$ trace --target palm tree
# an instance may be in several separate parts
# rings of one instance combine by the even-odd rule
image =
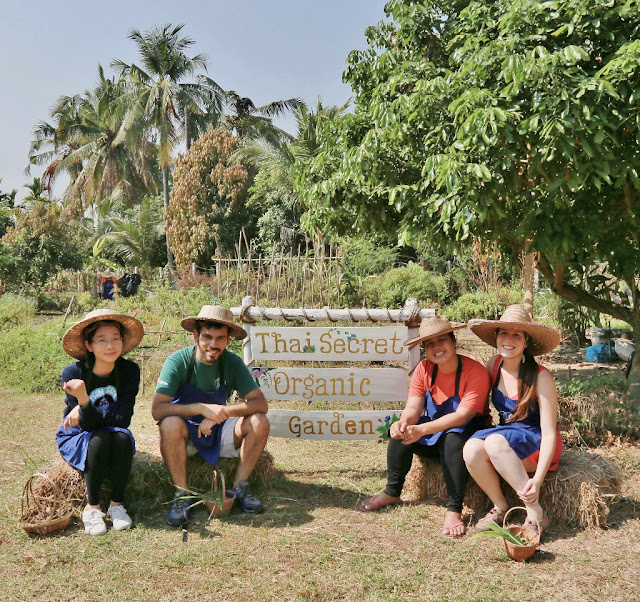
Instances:
[[[226,93],[226,103],[232,112],[224,116],[221,122],[222,127],[233,132],[242,139],[249,139],[264,138],[272,142],[287,141],[293,141],[295,137],[273,124],[272,118],[280,116],[304,106],[304,102],[300,99],[296,98],[274,101],[257,108],[250,98],[239,96],[235,91],[231,90]]]
[[[97,237],[92,250],[95,258],[105,253],[123,260],[128,267],[139,266],[144,276],[148,276],[153,265],[157,263],[158,255],[158,240],[162,235],[162,221],[161,208],[155,197],[146,196],[136,208],[130,218],[112,216],[112,206],[117,200],[117,190],[116,195],[109,197],[102,202],[99,211],[101,216],[100,227],[103,233]]]
[[[31,164],[44,164],[43,190],[50,193],[55,178],[65,171],[70,177],[70,183],[63,195],[64,200],[79,200],[81,209],[93,208],[105,197],[112,193],[117,186],[121,185],[131,202],[144,194],[158,192],[155,165],[148,157],[153,155],[156,148],[144,137],[144,123],[133,123],[125,129],[123,123],[127,110],[128,83],[122,78],[117,80],[106,78],[100,65],[98,71],[98,84],[95,89],[72,97],[61,97],[52,112],[55,122],[55,127],[43,121],[36,127],[34,140],[31,147],[30,160]]]
[[[128,77],[135,86],[132,102],[123,126],[123,133],[132,123],[143,121],[151,128],[158,147],[158,158],[162,174],[163,199],[165,210],[169,205],[169,175],[174,148],[187,123],[186,132],[191,134],[200,127],[198,116],[215,115],[216,107],[221,106],[222,90],[210,79],[191,82],[183,81],[194,75],[199,68],[206,71],[207,57],[202,53],[188,58],[186,51],[195,43],[191,38],[179,36],[184,24],[174,26],[167,24],[142,33],[136,29],[131,30],[128,37],[137,44],[142,66],[115,61],[111,64],[117,72]],[[169,269],[174,271],[174,262],[167,239]]]

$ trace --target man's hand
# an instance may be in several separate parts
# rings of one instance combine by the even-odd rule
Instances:
[[[201,422],[198,428],[198,437],[207,436],[211,434],[212,430],[216,423],[208,418],[204,418]]]
[[[227,406],[223,405],[211,404],[200,404],[202,407],[202,412],[201,412],[205,419],[211,421],[212,425],[220,424],[229,418],[229,415],[227,411]]]

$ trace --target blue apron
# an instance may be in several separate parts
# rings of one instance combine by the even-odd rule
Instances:
[[[450,397],[440,404],[436,404],[433,399],[431,392],[435,384],[439,367],[435,364],[432,374],[432,379],[431,388],[424,393],[425,403],[425,414],[420,417],[417,424],[423,424],[434,420],[456,411],[459,405],[461,399],[459,395],[459,387],[462,371],[463,361],[461,356],[458,356],[458,363],[456,371],[454,396]],[[469,427],[476,428],[483,425],[484,417],[480,416],[476,416],[466,425],[457,427],[453,427],[447,430],[425,435],[415,442],[429,446],[435,445],[438,441],[442,434],[451,432],[462,433]]]
[[[222,356],[220,358],[219,374],[220,378],[220,384],[213,392],[204,392],[190,384],[195,364],[196,346],[194,346],[185,383],[177,392],[171,402],[182,404],[203,403],[221,405],[226,405],[229,395],[229,391],[224,381],[224,374]],[[190,439],[199,454],[209,463],[215,465],[219,462],[221,447],[221,435],[224,422],[216,425],[212,428],[211,434],[198,437],[198,428],[204,418],[202,414],[184,418],[189,434]]]

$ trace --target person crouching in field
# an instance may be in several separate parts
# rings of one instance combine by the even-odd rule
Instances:
[[[500,320],[488,320],[474,319],[469,322],[470,329],[481,339],[498,350],[498,354],[491,357],[487,364],[492,384],[492,401],[500,416],[500,425],[474,433],[464,448],[464,459],[473,478],[495,505],[488,514],[477,522],[476,530],[488,530],[491,523],[502,524],[508,505],[500,486],[500,475],[513,488],[526,506],[527,514],[524,526],[540,533],[548,526],[549,520],[539,502],[540,489],[547,472],[557,468],[562,448],[557,422],[557,394],[554,380],[550,372],[537,363],[533,356],[547,354],[560,343],[560,335],[554,328],[534,322],[522,306],[512,305],[506,309]]]
[[[469,476],[462,455],[463,445],[474,431],[489,424],[488,405],[489,380],[486,370],[479,362],[456,353],[455,331],[467,325],[452,325],[443,315],[422,319],[419,330],[419,336],[406,341],[404,345],[413,346],[423,341],[426,358],[419,363],[412,376],[408,400],[399,420],[393,423],[389,431],[390,438],[387,450],[387,484],[384,492],[364,500],[359,506],[362,511],[374,511],[401,501],[400,495],[414,455],[439,459],[444,475],[448,495],[447,506],[442,535],[446,537],[461,537],[466,531],[462,515],[463,500]]]
[[[269,432],[268,403],[242,359],[226,348],[232,339],[243,340],[247,335],[245,330],[233,322],[233,315],[229,309],[215,305],[202,306],[199,316],[185,318],[181,322],[182,327],[193,334],[193,345],[175,352],[168,356],[160,373],[152,406],[152,417],[159,423],[161,452],[176,491],[167,520],[168,525],[179,526],[188,523],[191,505],[197,500],[189,491],[187,475],[187,454],[192,448],[211,464],[216,465],[221,457],[239,457],[239,462],[233,485],[237,505],[246,513],[260,513],[263,509],[262,503],[247,491],[248,480],[265,447]],[[226,405],[229,397],[235,389],[245,398],[242,403]]]
[[[107,513],[115,530],[123,530],[132,526],[132,521],[122,503],[135,451],[135,441],[129,428],[140,381],[139,365],[122,357],[138,346],[144,334],[143,326],[137,319],[106,309],[99,309],[89,313],[65,333],[62,343],[66,353],[79,360],[65,368],[62,373],[63,388],[66,394],[63,421],[56,434],[56,441],[63,459],[83,473],[86,485],[88,502],[82,514],[85,531],[91,535],[103,535],[108,531],[100,505],[100,492],[105,477],[109,476],[112,488],[111,501]]]

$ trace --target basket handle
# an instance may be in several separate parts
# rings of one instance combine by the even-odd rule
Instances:
[[[220,469],[214,468],[212,474],[212,486],[214,493],[218,488],[218,476],[220,481],[223,493],[223,500],[226,490],[226,486],[224,474]]]
[[[503,520],[503,528],[506,528],[507,518],[510,513],[515,510],[522,510],[526,512],[527,512],[527,507],[522,507],[517,506],[510,508],[505,514]],[[536,520],[536,522],[538,526],[538,530],[540,527],[540,521]]]
[[[59,507],[60,509],[60,515],[64,514],[62,511],[64,502],[66,504],[67,500],[56,483],[45,473],[34,473],[28,480],[23,489],[23,494],[21,502],[22,513],[23,517],[25,513],[25,502],[28,510],[30,503],[30,498],[33,502],[32,482],[35,478],[43,478],[51,484],[54,495],[54,499],[50,509],[49,520],[53,519]]]

